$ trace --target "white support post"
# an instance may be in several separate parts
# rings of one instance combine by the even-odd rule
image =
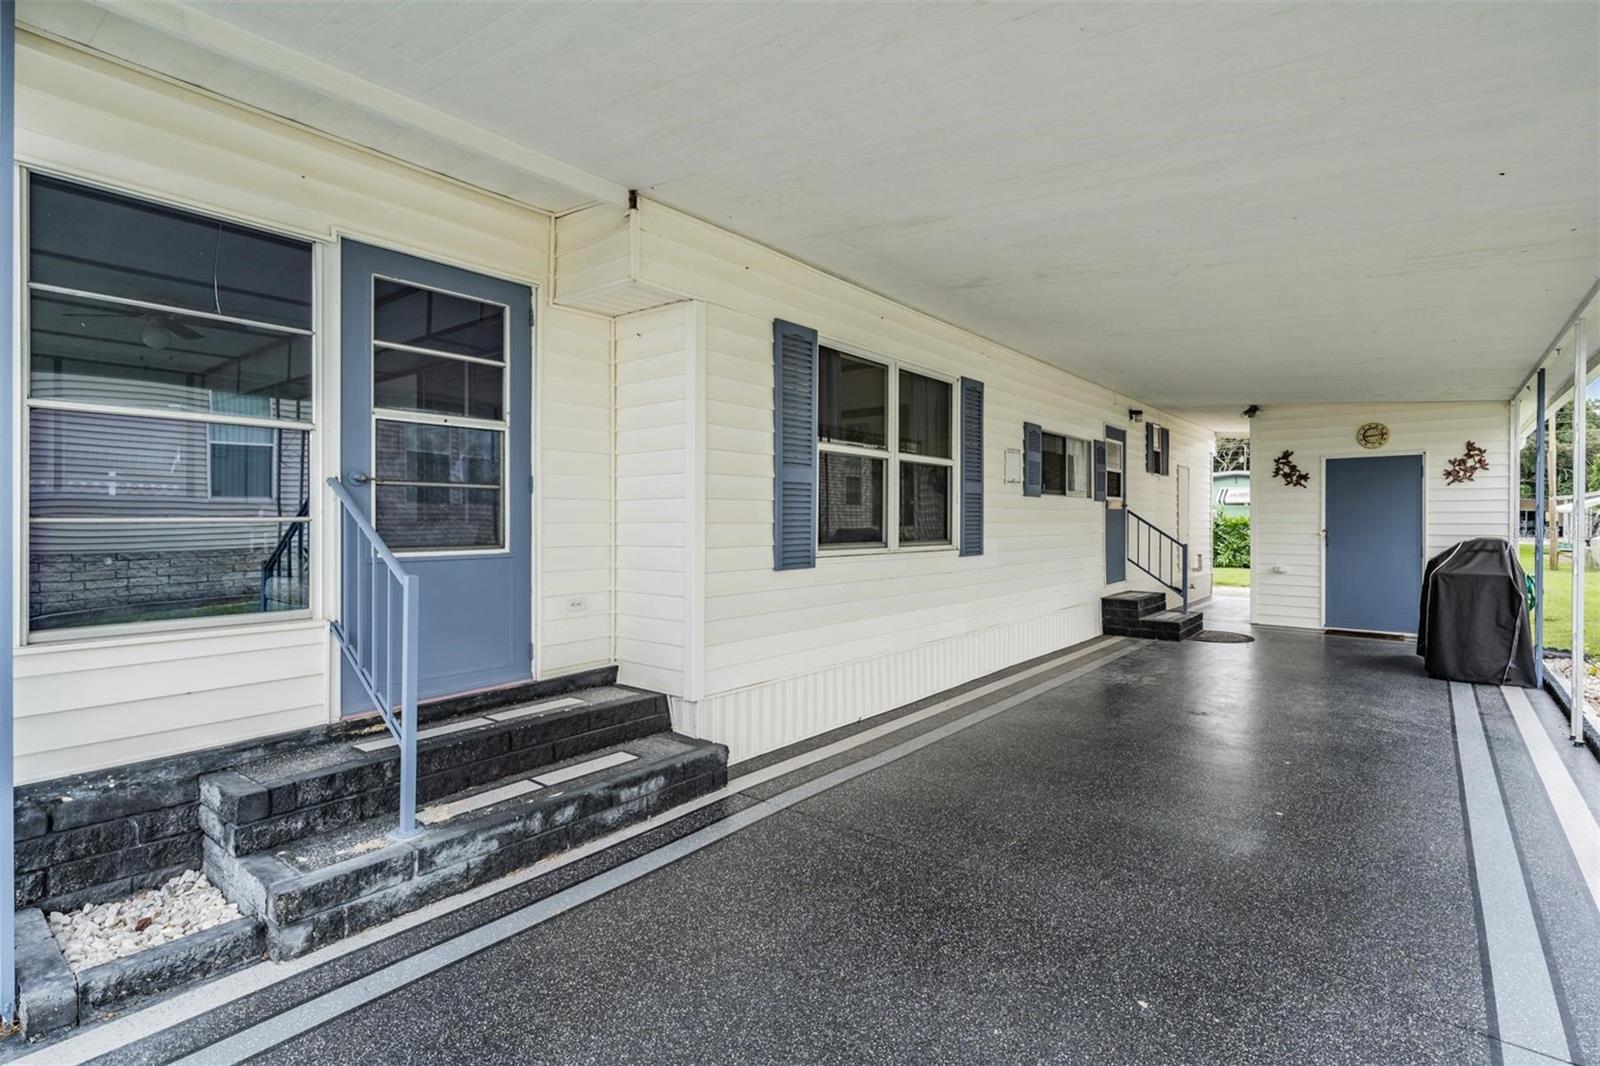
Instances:
[[[1571,540],[1573,553],[1572,574],[1572,666],[1570,736],[1574,744],[1583,744],[1583,714],[1585,705],[1586,671],[1584,647],[1584,583],[1588,542],[1586,429],[1587,415],[1587,348],[1583,318],[1580,314],[1574,325],[1574,372],[1573,415]]]

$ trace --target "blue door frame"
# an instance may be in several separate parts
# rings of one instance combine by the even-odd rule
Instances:
[[[1424,559],[1424,456],[1412,454],[1326,459],[1324,474],[1324,628],[1391,633],[1416,633]]]
[[[420,582],[419,697],[447,695],[527,679],[532,675],[531,453],[532,385],[532,290],[527,286],[345,239],[341,249],[341,463],[344,483],[371,522],[377,485],[361,481],[374,472],[373,351],[374,277],[382,278],[504,306],[506,310],[506,428],[502,454],[505,545],[499,549],[452,552],[395,552]],[[369,710],[371,704],[358,680],[345,663],[341,702],[344,715]]]
[[[1105,440],[1118,442],[1120,446],[1120,495],[1117,499],[1118,506],[1112,507],[1109,490],[1105,506],[1105,584],[1110,585],[1125,581],[1127,553],[1126,536],[1126,502],[1128,478],[1127,430],[1106,425],[1105,430]]]

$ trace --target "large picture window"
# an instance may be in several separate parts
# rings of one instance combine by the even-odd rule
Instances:
[[[952,489],[955,432],[952,382],[824,346],[819,350],[818,427],[818,542],[823,548],[907,548],[953,544]]]
[[[51,177],[33,175],[27,185],[26,380],[28,617],[30,632],[300,610],[306,608],[312,398],[312,250],[308,243]]]

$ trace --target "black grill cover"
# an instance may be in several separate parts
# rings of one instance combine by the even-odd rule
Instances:
[[[1514,551],[1503,538],[1483,538],[1461,542],[1431,559],[1424,572],[1416,648],[1430,676],[1451,681],[1534,687],[1534,661],[1524,575]]]

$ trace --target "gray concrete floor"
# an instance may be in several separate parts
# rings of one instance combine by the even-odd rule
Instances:
[[[662,868],[276,1045],[252,1061],[277,1064],[666,1062],[1499,1063],[1485,979],[1447,686],[1426,678],[1409,644],[1260,629],[1254,644],[1151,644],[872,771],[839,783]],[[1480,689],[1483,715],[1571,1031],[1573,1061],[1600,1062],[1600,926],[1498,690]],[[401,939],[346,960],[125,1050],[116,1061],[165,1061],[430,944]],[[751,810],[812,778],[1004,698],[1003,691],[808,770],[751,788],[695,822]],[[527,902],[526,887],[414,936],[439,940]],[[1209,628],[1248,628],[1247,600],[1229,592],[1206,606]],[[1569,764],[1600,777],[1593,760]]]

